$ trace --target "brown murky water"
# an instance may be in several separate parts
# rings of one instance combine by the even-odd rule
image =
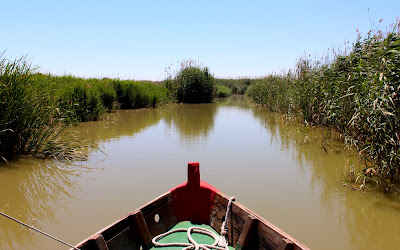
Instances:
[[[102,151],[93,151],[89,161],[69,163],[46,160],[21,159],[15,162],[0,166],[0,211],[13,216],[72,244],[76,243],[185,180],[187,161],[200,161],[202,178],[228,195],[233,195],[243,204],[313,249],[400,249],[400,198],[396,195],[386,195],[381,192],[358,192],[345,188],[340,184],[351,163],[357,162],[356,154],[345,150],[338,142],[330,141],[330,147],[323,143],[323,131],[294,125],[285,126],[280,117],[269,113],[260,108],[249,105],[243,97],[232,97],[213,104],[171,105],[157,109],[121,111],[109,115],[102,121],[85,123],[75,127],[85,139],[97,142]],[[27,229],[16,223],[0,216],[0,249],[68,249],[68,247]]]

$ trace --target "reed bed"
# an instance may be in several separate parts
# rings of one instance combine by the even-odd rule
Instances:
[[[232,89],[224,85],[216,85],[214,96],[215,97],[219,98],[224,97],[228,97],[232,95]]]
[[[56,97],[56,101],[61,113],[63,114],[63,118],[68,122],[81,122],[97,120],[103,114],[107,111],[111,111],[116,108],[130,109],[154,107],[170,101],[168,89],[162,83],[144,82],[130,80],[108,79],[110,78],[97,79],[93,78],[87,79],[75,77],[70,75],[66,76],[57,76],[38,74],[34,74],[35,85],[46,90]]]
[[[18,155],[25,155],[37,157],[52,157],[68,159],[85,157],[80,143],[72,140],[67,142],[65,139],[72,138],[71,134],[63,133],[66,127],[61,121],[61,117],[58,109],[54,104],[56,99],[51,94],[35,86],[32,75],[36,69],[23,58],[12,60],[6,59],[3,52],[0,56],[0,161],[6,161],[14,158]]]
[[[363,38],[359,35],[357,40],[349,51],[336,51],[329,57],[324,57],[317,60],[306,56],[298,60],[295,70],[279,75],[272,75],[254,81],[247,91],[247,95],[255,102],[267,106],[271,111],[284,112],[291,117],[296,117],[306,124],[318,125],[336,129],[347,144],[356,148],[360,153],[365,167],[360,174],[360,178],[354,180],[360,184],[360,180],[372,180],[387,190],[391,188],[394,180],[399,180],[400,160],[400,102],[399,98],[400,86],[400,41],[399,22],[391,27],[389,32],[371,31]]]
[[[246,78],[242,78],[238,79],[215,79],[215,84],[218,86],[224,86],[230,89],[232,93],[232,94],[243,95],[244,95],[248,87],[252,82],[253,80]]]
[[[142,81],[142,82],[126,80],[113,80],[112,83],[116,92],[117,99],[119,107],[125,109],[150,108],[149,107],[155,108],[160,105],[171,102],[170,93],[165,84],[150,82]]]
[[[66,128],[79,122],[98,120],[104,112],[119,108],[141,108],[154,107],[171,101],[169,92],[165,85],[160,83],[131,81],[115,79],[85,79],[72,76],[55,76],[37,73],[35,68],[23,57],[15,60],[10,60],[4,57],[4,52],[0,56],[0,161],[7,161],[21,155],[43,158],[50,157],[69,159],[83,159],[87,157],[85,147],[94,146],[87,142],[83,142],[72,133],[64,133]]]

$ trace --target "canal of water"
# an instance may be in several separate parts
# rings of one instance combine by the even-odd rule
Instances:
[[[171,104],[157,109],[123,110],[108,114],[100,121],[83,123],[73,128],[83,140],[95,142],[98,148],[92,150],[88,161],[70,163],[51,160],[20,159],[11,163],[0,165],[0,211],[10,215],[72,244],[76,243],[186,180],[187,162],[200,161],[201,178],[228,195],[233,196],[241,203],[312,249],[400,249],[400,200],[398,195],[374,191],[364,192],[354,191],[341,185],[352,164],[357,165],[357,156],[354,152],[344,149],[342,143],[332,140],[327,142],[324,130],[286,123],[279,114],[271,114],[264,109],[250,104],[244,97],[232,97],[209,104]],[[69,249],[63,245],[0,216],[0,249]]]

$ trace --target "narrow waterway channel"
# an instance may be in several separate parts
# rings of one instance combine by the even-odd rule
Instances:
[[[186,180],[186,168],[189,161],[200,161],[202,178],[228,195],[234,195],[238,201],[291,235],[312,249],[400,249],[400,200],[398,195],[379,192],[360,192],[345,188],[341,184],[352,163],[356,165],[358,156],[353,152],[344,149],[338,141],[324,141],[324,132],[316,128],[306,128],[295,124],[286,125],[279,115],[269,113],[264,109],[249,104],[244,97],[232,97],[209,104],[172,104],[156,109],[120,111],[106,115],[102,121],[84,123],[74,128],[83,139],[96,142],[100,150],[94,149],[88,161],[68,163],[51,160],[21,159],[12,163],[0,165],[0,211],[10,215],[72,244],[76,243],[175,186]],[[64,246],[3,217],[0,217],[0,249],[69,249]]]

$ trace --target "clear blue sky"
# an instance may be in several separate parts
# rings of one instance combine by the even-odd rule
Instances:
[[[344,41],[354,42],[357,36],[356,28],[364,35],[382,19],[381,29],[395,22],[400,13],[400,1],[371,0],[355,1],[350,0],[324,1],[267,1],[203,0],[199,1],[183,0],[134,1],[66,0],[37,1],[0,0],[1,16],[0,51],[6,51],[6,57],[11,58],[26,55],[34,65],[39,66],[41,72],[59,75],[70,74],[82,77],[109,77],[113,78],[161,80],[167,77],[163,70],[172,63],[176,64],[184,59],[192,59],[202,62],[217,77],[256,77],[293,68],[297,59],[305,52],[312,55],[321,54],[329,48],[336,47],[344,47]]]

